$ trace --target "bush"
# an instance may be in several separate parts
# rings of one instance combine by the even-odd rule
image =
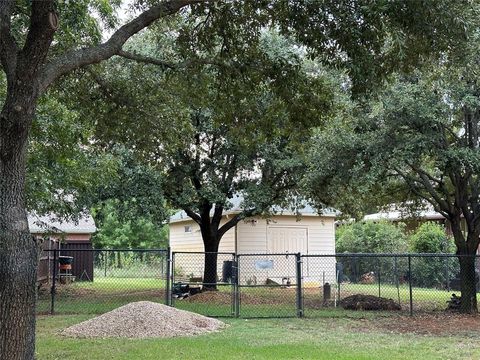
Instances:
[[[341,226],[336,233],[336,253],[404,253],[407,249],[407,237],[404,232],[405,224],[399,224],[396,225],[389,222],[372,222],[358,222]],[[381,258],[359,257],[338,257],[336,261],[343,264],[343,271],[346,279],[355,282],[359,282],[363,274],[373,272],[376,278],[380,275],[383,283],[395,283],[402,274],[400,269],[404,268],[404,259],[400,258],[396,260],[392,257]]]
[[[409,239],[410,250],[415,253],[449,253],[451,254],[455,252],[455,245],[452,237],[447,235],[446,232],[445,227],[435,222],[426,222],[421,225]]]
[[[414,286],[443,288],[447,286],[447,279],[452,279],[458,274],[459,270],[458,259],[452,257],[446,258],[426,257],[412,258],[412,282]],[[409,240],[409,245],[411,252],[418,253],[445,253],[452,254],[456,251],[453,238],[447,235],[444,226],[433,222],[426,222],[419,227]]]
[[[338,228],[336,234],[336,253],[348,252],[355,253],[404,253],[407,249],[407,237],[404,232],[405,225],[402,223],[395,225],[390,222],[369,222],[357,222],[350,224],[344,225]]]

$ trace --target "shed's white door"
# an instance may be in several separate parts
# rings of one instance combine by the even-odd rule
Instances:
[[[267,251],[270,253],[295,253],[300,252],[303,254],[308,254],[308,237],[307,228],[290,226],[267,226]]]

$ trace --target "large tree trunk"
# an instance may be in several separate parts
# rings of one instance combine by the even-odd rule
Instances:
[[[465,313],[477,313],[477,296],[476,280],[475,263],[476,263],[474,255],[468,255],[466,256],[459,256],[460,268],[461,292],[461,297],[460,312]]]
[[[205,258],[204,263],[203,290],[217,290],[217,273],[218,249],[220,239],[212,238],[206,243],[204,238]]]
[[[28,130],[33,113],[28,96],[22,103],[17,96],[14,102],[7,103],[0,115],[0,320],[0,359],[17,360],[29,360],[34,359],[35,345],[35,320],[36,278],[38,255],[36,242],[29,232],[27,218],[25,210],[25,164]]]
[[[117,268],[121,269],[122,268],[123,268],[121,253],[122,252],[117,252]]]
[[[460,281],[461,299],[459,311],[463,313],[477,313],[477,301],[476,294],[477,290],[476,285],[476,256],[479,240],[479,234],[468,223],[468,219],[466,219],[469,230],[467,237],[464,236],[461,225],[461,219],[460,215],[450,218],[451,227],[457,249],[457,253],[460,266]]]

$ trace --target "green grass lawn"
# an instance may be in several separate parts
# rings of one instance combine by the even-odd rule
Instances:
[[[77,282],[67,285],[58,284],[57,293],[55,300],[55,312],[61,314],[100,314],[111,310],[122,305],[135,301],[140,301],[144,300],[165,303],[165,281],[161,279],[151,278],[105,278],[97,277],[94,282]],[[45,291],[39,295],[37,306],[37,313],[47,313],[50,309],[51,297],[48,291]]]
[[[37,323],[37,352],[39,360],[56,359],[90,360],[101,359],[133,360],[166,359],[350,359],[480,359],[480,348],[479,333],[463,333],[459,335],[441,335],[437,336],[395,333],[384,330],[378,324],[405,318],[385,317],[370,313],[364,316],[356,312],[353,318],[350,313],[344,313],[342,317],[331,317],[324,311],[325,317],[313,319],[262,319],[252,320],[230,319],[225,320],[230,326],[222,332],[187,338],[136,340],[115,339],[101,340],[71,339],[59,335],[59,330],[87,319],[92,315],[75,315],[39,316]]]
[[[349,312],[344,310],[318,307],[322,300],[319,288],[304,289],[306,319],[246,319],[223,318],[230,326],[222,332],[188,338],[137,340],[114,339],[102,340],[70,339],[59,335],[61,329],[133,301],[147,300],[164,303],[165,281],[153,278],[103,278],[97,277],[94,282],[79,282],[59,288],[56,302],[57,316],[39,316],[37,323],[37,345],[38,359],[192,359],[398,359],[480,359],[480,324],[478,331],[455,334],[425,335],[393,332],[380,324],[411,320],[396,313]],[[295,316],[295,288],[255,288],[241,288],[240,312],[242,317],[285,316]],[[231,286],[224,286],[215,294],[200,294],[205,297],[195,301],[179,300],[175,302],[175,307],[213,316],[230,316],[233,312],[230,304]],[[415,307],[432,309],[443,308],[451,292],[432,289],[413,288]],[[378,295],[378,285],[343,284],[341,290],[342,297],[352,293],[360,293]],[[381,295],[395,299],[398,295],[395,286],[382,284]],[[408,310],[408,287],[402,286],[400,290],[400,302]],[[39,299],[39,309],[49,309],[49,295],[47,291]]]
[[[59,285],[55,302],[55,310],[57,314],[100,314],[130,302],[145,300],[164,303],[166,282],[158,278],[138,278],[96,277],[95,282],[76,282],[69,285]],[[295,316],[296,312],[295,303],[295,287],[288,288],[240,287],[240,313],[242,317],[284,317]],[[192,302],[180,300],[176,301],[174,306],[210,316],[231,316],[233,311],[230,303],[232,286],[219,286],[219,293],[224,294],[222,299],[206,299]],[[413,295],[414,311],[444,310],[452,292],[448,291],[435,289],[413,288]],[[326,311],[321,306],[323,301],[320,287],[303,289],[305,316],[322,316],[321,312]],[[401,285],[398,291],[394,285],[386,284],[381,284],[380,295],[400,302],[403,310],[408,311],[409,307],[409,289],[407,285]],[[357,284],[343,283],[340,288],[340,298],[355,294],[369,294],[379,296],[378,284]],[[41,314],[49,313],[51,297],[46,286],[39,296],[37,312]],[[333,287],[331,296],[335,296],[337,288]]]

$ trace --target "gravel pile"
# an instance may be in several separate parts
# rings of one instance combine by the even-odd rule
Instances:
[[[63,334],[69,336],[87,338],[95,338],[93,337],[106,338],[118,337],[125,338],[162,338],[182,336],[192,336],[216,331],[227,326],[221,321],[190,312],[177,309],[160,304],[146,301],[141,301],[128,304],[97,317],[72,326],[64,330]]]

